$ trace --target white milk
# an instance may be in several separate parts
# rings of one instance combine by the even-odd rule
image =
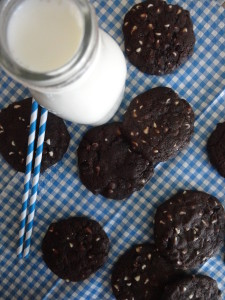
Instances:
[[[104,32],[100,30],[100,43],[95,63],[83,78],[73,84],[61,92],[47,93],[44,94],[38,91],[32,90],[31,91],[36,100],[51,111],[68,120],[83,124],[90,124],[94,125],[107,122],[116,112],[120,104],[123,97],[126,74],[126,66],[124,57],[119,47],[111,37]]]
[[[76,52],[82,42],[83,34],[83,21],[79,14],[76,5],[68,0],[26,0],[14,12],[9,22],[7,35],[9,47],[13,58],[16,62],[30,71],[41,72],[50,71],[60,67],[68,62]],[[85,124],[100,124],[106,122],[114,115],[120,104],[123,96],[126,77],[126,65],[123,53],[114,40],[107,34],[101,30],[98,30],[99,40],[94,58],[91,64],[81,77],[68,85],[59,89],[46,89],[36,88],[34,82],[32,85],[24,80],[16,79],[29,88],[33,96],[40,104],[61,117],[70,121]]]
[[[44,72],[56,69],[67,63],[74,55],[78,48],[81,41],[83,32],[81,27],[83,26],[81,17],[75,5],[69,1],[61,0],[52,0],[48,1],[38,0],[26,0],[15,10],[9,21],[7,34],[8,38],[8,46],[14,58],[19,64],[28,69],[37,72]]]

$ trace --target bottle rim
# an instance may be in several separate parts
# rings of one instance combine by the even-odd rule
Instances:
[[[98,28],[95,13],[93,8],[88,0],[68,0],[74,3],[77,7],[83,20],[83,36],[77,51],[71,59],[71,60],[61,67],[55,70],[47,72],[36,72],[32,70],[29,70],[18,64],[11,55],[7,43],[7,29],[8,23],[12,14],[21,3],[29,0],[2,0],[0,3],[0,64],[4,70],[13,78],[17,81],[29,87],[40,88],[59,88],[66,86],[80,78],[86,71],[89,67],[94,56],[98,39]]]

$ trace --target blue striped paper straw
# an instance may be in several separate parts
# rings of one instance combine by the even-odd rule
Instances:
[[[42,157],[42,156],[45,134],[48,112],[45,108],[42,108],[41,113],[41,115],[39,127],[39,132],[37,144],[36,154],[35,158],[34,173],[33,177],[31,195],[29,209],[26,228],[25,244],[24,247],[23,257],[28,257],[30,248],[31,238],[32,233],[34,216],[35,212],[35,207],[36,203],[38,186],[39,180]]]
[[[17,252],[18,257],[22,257],[23,244],[24,240],[27,210],[29,194],[30,182],[32,169],[32,165],[34,149],[34,144],[35,138],[36,128],[38,109],[38,104],[33,98],[32,100],[31,114],[30,121],[30,127],[28,141],[28,147],[26,161],[26,168],[24,180],[24,188],[22,202],[22,206],[20,218],[20,225],[19,238]]]

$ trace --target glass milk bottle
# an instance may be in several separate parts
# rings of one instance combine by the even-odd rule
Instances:
[[[78,123],[95,125],[107,122],[116,112],[121,102],[123,96],[126,76],[126,66],[125,59],[121,50],[114,40],[107,34],[98,28],[95,13],[88,0],[0,0],[0,63],[3,69],[13,78],[28,88],[33,96],[40,105],[67,120]]]

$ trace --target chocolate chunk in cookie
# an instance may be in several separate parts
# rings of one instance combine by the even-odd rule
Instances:
[[[11,104],[0,112],[0,151],[5,160],[17,171],[21,172],[25,172],[27,150],[30,122],[31,104],[33,99],[30,98]],[[67,150],[70,140],[70,136],[62,119],[50,113],[49,112],[47,123],[41,168],[42,172],[62,159],[63,156]],[[36,136],[35,146],[37,141],[38,131],[37,129]],[[39,125],[40,113],[40,108],[39,111],[38,123]]]
[[[115,264],[112,273],[111,283],[113,292],[117,300],[122,300],[126,299],[131,300],[153,300],[160,299],[161,293],[162,295],[164,285],[175,278],[177,274],[170,263],[161,256],[153,244],[146,243],[133,246],[122,255]]]
[[[154,231],[156,244],[161,254],[166,256],[169,261],[178,269],[188,269],[196,267],[205,262],[216,253],[218,249],[222,246],[224,242],[225,216],[224,209],[221,203],[214,197],[206,193],[197,191],[185,191],[177,194],[159,206],[155,216],[155,226]]]
[[[182,279],[175,282],[166,286],[161,300],[190,300],[188,299],[197,300],[220,300],[222,299],[221,295],[221,291],[218,289],[217,282],[213,279],[207,276],[199,275],[194,276],[187,276]]]
[[[130,196],[135,190],[140,190],[151,177],[153,174],[153,167],[151,163],[140,154],[133,151],[131,147],[124,138],[121,132],[121,123],[113,123],[109,124],[103,125],[91,129],[85,134],[78,148],[78,161],[80,177],[83,184],[91,191],[95,194],[101,194],[106,197],[119,200]]]
[[[172,72],[185,62],[192,56],[195,43],[195,37],[193,29],[193,24],[191,20],[189,11],[185,10],[181,6],[168,4],[164,1],[160,0],[148,0],[133,6],[124,18],[123,29],[125,44],[125,52],[130,62],[140,70],[145,73],[156,75],[168,74]]]
[[[99,223],[85,217],[71,217],[71,218],[54,223],[50,225],[42,243],[43,258],[48,267],[58,276],[63,279],[71,281],[80,281],[85,279],[95,272],[104,264],[107,259],[109,250],[109,240],[105,232]]]
[[[210,161],[220,174],[221,176],[225,177],[225,122],[223,123],[219,123],[216,128],[212,133],[208,140],[207,145],[207,150]]]
[[[176,156],[177,152],[183,149],[189,142],[194,130],[194,114],[192,109],[188,102],[183,99],[180,99],[176,93],[172,89],[165,87],[158,87],[147,91],[133,99],[129,106],[125,115],[125,119],[123,125],[123,132],[130,141],[134,150],[138,151],[144,154],[146,158],[156,163]]]

